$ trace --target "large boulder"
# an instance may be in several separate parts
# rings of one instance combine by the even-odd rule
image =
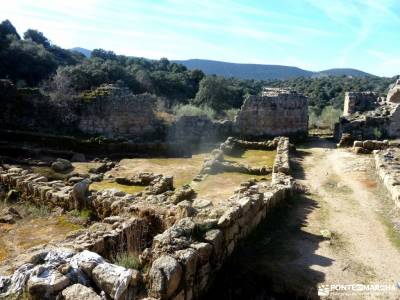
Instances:
[[[47,299],[52,297],[65,288],[70,284],[70,279],[62,274],[58,271],[53,269],[40,266],[35,270],[36,274],[31,275],[28,281],[27,285],[29,294],[35,299]]]
[[[174,258],[168,255],[163,255],[154,261],[151,268],[149,273],[150,283],[150,288],[149,295],[153,297],[158,298],[167,299],[171,297],[177,289],[180,283],[183,271],[181,266],[178,261]]]
[[[126,268],[108,263],[101,263],[95,267],[92,271],[92,277],[97,286],[104,291],[113,299],[117,300],[122,298],[128,288],[130,282],[132,277],[132,270],[126,269]]]
[[[16,223],[16,221],[22,218],[18,211],[14,208],[12,207],[8,207],[10,208],[5,208],[4,210],[0,212],[0,223],[5,223],[12,224]]]
[[[69,170],[73,168],[71,162],[65,159],[58,158],[56,161],[51,164],[51,167],[54,171],[59,172],[64,172]]]
[[[97,294],[92,289],[81,284],[75,284],[71,286],[70,286],[63,290],[61,294],[64,300],[101,300],[101,297]]]
[[[89,191],[90,180],[89,179],[85,179],[80,182],[76,183],[73,187],[72,193],[71,195],[73,203],[72,207],[79,210],[87,207],[87,206]]]

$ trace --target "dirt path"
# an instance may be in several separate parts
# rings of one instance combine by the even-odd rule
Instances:
[[[388,228],[384,221],[385,217],[385,205],[391,205],[386,197],[386,192],[380,185],[373,171],[374,166],[371,156],[360,156],[343,149],[333,149],[331,144],[323,141],[298,150],[303,156],[300,169],[304,175],[299,181],[308,188],[310,192],[309,197],[317,203],[316,208],[308,215],[302,230],[314,235],[320,235],[325,238],[319,244],[314,254],[330,259],[332,263],[327,265],[309,264],[307,255],[298,257],[298,262],[310,265],[310,269],[322,273],[324,278],[319,284],[387,284],[396,285],[396,290],[385,293],[363,293],[356,292],[352,295],[346,295],[342,292],[334,294],[331,298],[339,298],[348,297],[363,299],[369,297],[387,299],[399,299],[400,295],[397,285],[400,279],[400,252],[388,234]]]
[[[356,155],[347,150],[333,148],[335,144],[322,140],[318,140],[298,148],[297,155],[294,160],[295,178],[309,191],[303,196],[296,196],[284,207],[270,216],[267,223],[260,226],[248,241],[236,251],[231,261],[218,279],[210,299],[272,299],[314,299],[319,299],[317,287],[323,285],[377,284],[387,285],[394,290],[386,292],[333,292],[321,299],[400,299],[400,289],[396,286],[400,280],[400,235],[393,228],[393,224],[400,220],[399,214],[375,174],[373,158],[367,155]]]

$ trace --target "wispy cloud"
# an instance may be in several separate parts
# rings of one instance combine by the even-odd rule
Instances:
[[[317,70],[329,67],[348,66],[362,54],[371,58],[372,53],[366,53],[363,49],[381,49],[373,46],[374,40],[384,35],[388,38],[397,36],[400,23],[398,0],[288,0],[273,1],[257,0],[160,0],[156,1],[134,0],[121,0],[117,1],[105,0],[19,0],[7,2],[0,12],[0,19],[9,18],[21,33],[29,28],[39,29],[55,43],[65,47],[81,46],[88,48],[102,48],[113,50],[118,53],[156,58],[166,56],[172,59],[205,58],[229,61],[280,64],[290,64]],[[400,42],[393,42],[388,45],[393,53],[400,48]],[[380,67],[388,69],[388,64],[374,56]],[[366,64],[358,66],[353,64],[352,67],[365,68]]]

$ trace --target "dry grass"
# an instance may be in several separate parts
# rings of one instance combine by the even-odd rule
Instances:
[[[116,189],[122,191],[126,193],[131,194],[143,191],[145,188],[145,186],[133,186],[123,185],[113,181],[102,180],[104,181],[97,182],[93,182],[90,186],[90,190],[94,190],[101,191],[108,189]]]
[[[193,183],[192,186],[198,194],[197,198],[201,198],[210,200],[215,204],[225,200],[230,197],[234,194],[234,190],[239,187],[240,183],[247,181],[252,178],[269,180],[269,177],[265,176],[258,176],[246,174],[236,173],[229,172],[231,173],[222,173],[214,175],[209,175],[202,181],[198,183]]]
[[[193,155],[191,158],[160,158],[138,159],[124,159],[120,161],[118,168],[114,168],[110,173],[115,176],[132,176],[141,172],[152,172],[157,174],[161,174],[174,177],[174,186],[179,187],[190,183],[194,177],[198,174],[202,166],[204,159],[209,155],[206,153]]]
[[[270,167],[272,168],[275,158],[276,154],[276,151],[253,150],[248,150],[243,153],[241,157],[234,157],[226,155],[225,156],[225,160],[230,161],[234,161],[242,164],[249,165],[253,167],[261,167],[265,166]]]

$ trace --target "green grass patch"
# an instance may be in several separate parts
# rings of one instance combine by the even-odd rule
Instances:
[[[384,226],[388,237],[391,242],[396,248],[400,250],[400,233],[395,229],[394,225],[390,219],[383,213],[378,213],[378,217],[380,221]]]
[[[118,253],[112,258],[112,262],[117,265],[130,269],[135,269],[140,271],[141,267],[140,261],[137,255],[131,253],[125,252],[122,252]]]

